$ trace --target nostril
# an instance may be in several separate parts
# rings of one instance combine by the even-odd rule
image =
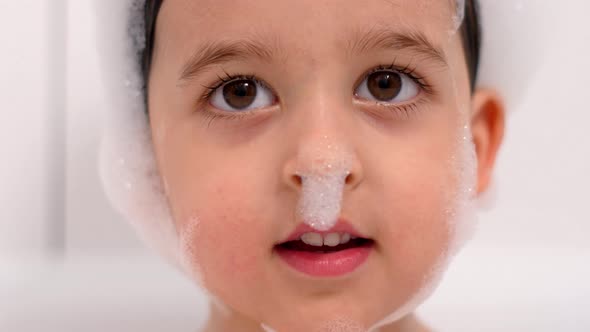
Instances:
[[[349,185],[353,183],[355,179],[354,175],[350,172],[347,172],[347,175],[345,179],[345,184],[348,185]]]
[[[300,175],[295,174],[291,176],[291,178],[292,182],[298,186],[302,186],[302,180]]]

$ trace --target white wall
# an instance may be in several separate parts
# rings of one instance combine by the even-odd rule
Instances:
[[[1,47],[0,64],[0,94],[2,102],[2,120],[0,124],[0,182],[2,186],[0,190],[0,257],[20,257],[25,256],[42,257],[59,252],[62,244],[63,206],[63,166],[64,148],[63,144],[64,108],[64,59],[63,16],[64,2],[57,0],[0,1],[0,43]]]

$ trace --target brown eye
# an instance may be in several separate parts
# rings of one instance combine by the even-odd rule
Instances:
[[[368,100],[374,100],[378,102],[385,102],[398,103],[407,101],[419,94],[419,88],[417,83],[406,75],[395,71],[385,71],[384,70],[374,72],[368,75],[355,92],[355,95]]]
[[[394,98],[398,95],[401,90],[402,84],[401,76],[397,73],[381,71],[382,72],[376,72],[368,76],[367,82],[368,88],[371,94],[377,99],[381,101],[386,101],[390,100]]]
[[[227,104],[236,109],[243,109],[251,105],[254,100],[256,96],[257,90],[255,83],[251,81],[247,80],[240,80],[231,82],[223,87],[223,97]]]
[[[261,83],[253,79],[236,79],[226,83],[215,90],[211,98],[211,104],[215,107],[222,110],[230,112],[234,112],[266,107],[272,105],[275,98],[271,91]]]

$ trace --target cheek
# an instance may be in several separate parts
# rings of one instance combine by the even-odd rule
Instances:
[[[384,179],[382,201],[380,199],[382,226],[380,233],[384,238],[382,242],[385,256],[391,263],[392,271],[403,271],[405,276],[414,282],[420,281],[425,276],[432,272],[445,257],[453,243],[454,209],[460,204],[457,193],[461,190],[461,176],[452,161],[457,155],[455,139],[426,142],[422,146],[414,145],[412,151],[389,161],[388,169],[396,169],[396,172],[382,170],[382,174],[387,174]]]
[[[265,215],[254,198],[262,195],[256,192],[256,187],[244,185],[243,181],[228,176],[223,179],[216,179],[205,180],[195,187],[188,189],[184,197],[192,197],[181,207],[176,203],[179,213],[176,218],[182,250],[186,266],[208,290],[224,299],[231,298],[228,285],[242,285],[252,283],[260,276],[261,264],[266,260],[271,250],[265,250],[264,240],[268,231],[268,221],[260,217]]]

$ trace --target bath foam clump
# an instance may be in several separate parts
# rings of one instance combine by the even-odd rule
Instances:
[[[351,154],[335,145],[325,141],[322,146],[316,150],[301,155],[300,162],[305,165],[304,169],[296,173],[301,178],[302,188],[301,195],[298,207],[298,214],[302,218],[304,223],[319,231],[326,231],[333,227],[337,223],[339,215],[341,211],[341,206],[343,191],[347,177],[350,173],[351,163]]]
[[[450,221],[449,226],[449,230],[451,241],[448,255],[452,257],[457,253],[474,234],[477,226],[477,213],[476,208],[477,190],[477,172],[478,164],[476,150],[470,127],[466,124],[462,129],[462,134],[456,148],[459,152],[451,157],[449,162],[452,169],[456,170],[459,188],[454,197],[449,198],[452,204],[449,204],[450,208],[446,211]]]
[[[105,129],[101,143],[99,162],[99,170],[104,190],[112,205],[127,219],[147,245],[153,248],[175,266],[181,266],[176,231],[166,197],[166,193],[156,163],[149,123],[145,111],[144,84],[138,59],[145,46],[143,10],[145,0],[127,0],[125,1],[95,1],[95,10],[99,24],[97,30],[98,34],[97,45],[100,55],[101,72],[105,90],[108,96],[108,106],[105,110]]]

